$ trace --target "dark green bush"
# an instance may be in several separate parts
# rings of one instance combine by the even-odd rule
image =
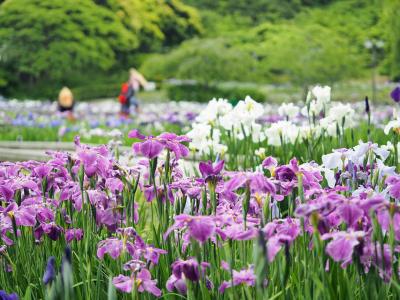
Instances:
[[[257,88],[244,87],[219,87],[214,85],[210,86],[206,86],[197,84],[184,84],[180,85],[170,85],[166,86],[168,98],[172,100],[179,101],[192,101],[207,102],[213,98],[224,98],[229,99],[231,103],[236,104],[239,100],[244,99],[247,95],[251,97],[255,100],[261,102],[265,100],[265,94]]]
[[[80,100],[89,100],[105,98],[117,98],[120,92],[122,81],[121,83],[95,84],[91,85],[72,88],[72,90],[75,99]]]
[[[90,100],[113,97],[118,98],[123,80],[118,81],[114,80],[109,82],[99,82],[95,81],[91,83],[87,82],[83,82],[79,85],[75,84],[64,84],[53,82],[39,83],[32,87],[26,86],[23,89],[13,90],[9,93],[14,97],[21,99],[45,99],[56,100],[60,90],[64,85],[68,87],[72,90],[75,99],[79,101],[82,100]]]

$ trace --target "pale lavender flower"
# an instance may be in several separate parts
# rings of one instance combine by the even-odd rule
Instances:
[[[239,271],[233,270],[233,276],[232,280],[228,281],[225,281],[220,285],[219,290],[220,293],[224,293],[225,290],[233,286],[242,285],[251,286],[255,286],[256,282],[256,276],[254,273],[254,269],[251,265],[249,268],[245,269]]]
[[[115,287],[119,290],[123,292],[130,293],[135,285],[138,292],[142,293],[146,291],[152,294],[157,297],[160,297],[162,293],[160,289],[156,287],[157,282],[156,280],[152,280],[150,272],[146,269],[142,269],[136,276],[134,275],[130,276],[120,275],[113,278],[113,283]]]
[[[65,234],[65,238],[67,242],[68,243],[69,243],[74,240],[79,241],[83,238],[83,230],[79,228],[75,229],[73,228],[71,229],[66,229]]]
[[[360,242],[360,241],[365,235],[365,231],[352,231],[348,232],[340,231],[341,232],[328,233],[323,235],[322,238],[323,240],[332,238],[332,242],[331,240],[326,247],[326,252],[331,256],[334,261],[338,262],[342,262],[342,267],[344,268],[352,262],[352,258],[355,245],[356,247]]]
[[[189,235],[201,243],[203,243],[208,239],[214,235],[216,226],[215,225],[215,221],[213,217],[209,216],[192,216],[184,214],[174,217],[175,223],[166,231],[164,235],[165,240],[171,232],[178,229],[182,229],[187,228]]]

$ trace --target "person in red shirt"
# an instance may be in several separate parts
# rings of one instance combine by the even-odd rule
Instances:
[[[139,113],[139,103],[137,98],[137,94],[141,86],[144,88],[146,87],[148,83],[144,77],[135,69],[131,67],[129,81],[123,84],[121,88],[121,92],[119,96],[119,100],[121,104],[121,115],[126,116],[130,116],[130,107],[133,105],[135,108],[136,113]]]

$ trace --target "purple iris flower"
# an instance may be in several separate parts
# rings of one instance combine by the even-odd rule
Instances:
[[[275,185],[266,177],[261,173],[253,173],[250,177],[250,191],[253,193],[259,192],[263,193],[267,193],[274,194],[276,191]]]
[[[399,103],[400,101],[400,86],[395,87],[391,92],[390,95],[394,102]]]
[[[41,224],[42,229],[44,233],[46,233],[48,237],[54,241],[58,240],[59,237],[63,231],[63,228],[53,222],[49,222],[51,223],[45,223]]]
[[[49,165],[45,164],[42,164],[35,168],[34,167],[34,171],[35,175],[41,178],[47,177],[50,173],[50,172],[53,168]]]
[[[149,138],[151,139],[148,139],[143,142],[136,143],[132,145],[134,153],[139,153],[148,158],[148,159],[152,159],[156,157],[162,152],[164,148],[163,144],[155,139]]]
[[[104,256],[107,252],[113,259],[117,259],[122,253],[127,252],[133,257],[134,257],[137,252],[137,248],[132,242],[128,241],[125,242],[117,238],[108,238],[108,239],[100,241],[98,245],[98,247],[97,254],[98,258],[103,259]]]
[[[80,151],[78,154],[79,157],[83,164],[86,175],[90,177],[94,175],[96,173],[97,169],[97,155],[95,152],[86,150],[84,151]]]
[[[154,264],[158,264],[159,258],[161,254],[164,254],[169,253],[165,250],[156,248],[152,246],[146,246],[143,256],[146,260],[153,263]]]
[[[340,217],[345,221],[348,226],[353,227],[355,226],[360,219],[364,216],[364,211],[355,202],[350,200],[346,201],[338,207],[337,212]]]
[[[286,182],[290,182],[294,180],[296,180],[296,175],[294,171],[290,167],[286,166],[281,166],[277,168],[276,167],[275,174],[276,178],[281,181]]]
[[[16,190],[27,189],[31,190],[35,192],[39,192],[38,184],[34,181],[28,177],[22,176],[20,176],[11,178],[8,184],[9,188],[15,192]]]
[[[238,189],[244,186],[246,183],[248,179],[245,173],[239,172],[240,173],[235,173],[231,178],[231,179],[224,183],[223,191],[222,191],[221,195],[226,199],[232,202],[236,201],[238,197],[238,195],[234,192]]]
[[[222,170],[224,166],[224,160],[221,160],[216,163],[213,164],[211,161],[205,162],[200,162],[199,165],[199,169],[203,178],[207,179],[211,179],[215,178],[219,175]]]
[[[4,290],[0,290],[0,299],[3,300],[19,300],[19,298],[17,294],[15,293],[7,294]]]
[[[157,199],[161,199],[161,200],[164,204],[166,200],[169,200],[173,204],[175,199],[173,195],[172,190],[167,187],[167,192],[164,191],[164,186],[158,186],[155,192],[154,187],[155,186],[149,185],[145,185],[144,188],[144,196],[147,201],[150,202],[156,198],[156,196],[160,197]]]
[[[225,198],[231,201],[237,200],[237,195],[233,192],[240,188],[244,187],[247,183],[249,187],[252,194],[259,193],[263,193],[276,194],[276,188],[274,184],[271,180],[264,176],[264,174],[257,172],[231,172],[232,176],[230,180],[225,183],[223,189],[222,194]]]
[[[48,260],[44,275],[43,276],[43,283],[46,285],[50,284],[56,278],[55,261],[55,257],[51,256]]]
[[[188,196],[192,199],[196,198],[198,200],[200,196],[202,191],[202,187],[204,184],[204,180],[200,179],[191,179],[185,178],[183,179],[178,179],[171,183],[169,186],[171,190],[180,190],[183,194]]]
[[[36,210],[29,206],[25,207],[25,206],[18,207],[17,203],[10,203],[2,213],[4,215],[10,218],[11,219],[15,219],[16,225],[19,226],[26,226],[33,227],[36,223]],[[1,209],[0,212],[1,214]]]
[[[165,240],[171,232],[177,229],[188,228],[188,234],[195,239],[201,243],[203,243],[208,239],[214,235],[216,227],[214,218],[210,216],[192,216],[184,214],[174,217],[175,223],[166,231],[164,235]]]
[[[111,191],[115,193],[116,192],[122,192],[122,191],[124,187],[123,183],[120,179],[116,178],[107,178],[106,181],[105,186]]]
[[[117,208],[116,210],[117,206],[116,202],[111,202],[110,200],[110,204],[108,207],[104,208],[100,206],[96,208],[96,220],[97,224],[101,225],[105,225],[110,231],[115,231],[119,221],[121,220],[121,214],[119,210]]]
[[[104,146],[92,147],[81,145],[79,145],[76,150],[79,160],[83,164],[85,173],[88,177],[92,177],[93,175],[97,174],[105,178],[110,177],[108,176],[111,172],[112,168],[112,162],[110,158],[111,156],[108,149]]]
[[[328,233],[323,235],[322,238],[323,240],[332,238],[332,242],[331,240],[326,247],[327,254],[331,256],[334,261],[338,262],[342,262],[342,267],[344,268],[352,262],[352,258],[355,245],[356,247],[360,243],[360,239],[362,239],[365,235],[365,231],[353,231],[347,232],[339,231],[341,232]]]
[[[234,240],[242,241],[243,240],[249,240],[253,239],[258,236],[257,235],[258,232],[256,228],[252,227],[245,229],[243,224],[235,224],[228,226],[223,229],[217,228],[216,231],[220,236],[222,240],[226,240],[228,238]]]
[[[83,237],[83,230],[79,228],[77,229],[66,229],[65,234],[65,238],[67,242],[68,243],[69,243],[73,240],[80,241]]]
[[[122,253],[127,252],[134,258],[138,258],[143,250],[145,246],[144,242],[141,238],[131,226],[126,228],[118,228],[116,231],[120,238],[112,237],[105,240],[100,241],[98,244],[97,254],[98,258],[102,259],[107,252],[113,259],[117,259]]]
[[[152,159],[156,157],[165,149],[167,149],[174,153],[177,159],[187,156],[189,152],[188,148],[181,143],[185,142],[189,142],[191,140],[185,136],[179,136],[173,133],[163,133],[156,137],[150,136],[144,136],[136,129],[129,132],[128,137],[142,140],[142,142],[134,143],[132,147],[135,153],[139,153],[148,158]]]
[[[266,158],[265,158],[262,163],[262,167],[268,169],[274,169],[278,165],[277,161],[274,157],[270,156]]]
[[[383,229],[387,232],[389,232],[391,223],[391,218],[390,213],[388,209],[382,209],[378,211],[377,216],[378,221],[382,228]],[[400,213],[395,212],[393,216],[393,227],[396,240],[399,241],[400,239]]]
[[[232,280],[228,281],[225,281],[220,285],[219,290],[220,293],[224,293],[225,289],[234,286],[240,285],[255,286],[256,282],[256,275],[254,274],[254,270],[252,266],[251,267],[239,271],[233,270],[233,276]]]
[[[108,200],[107,196],[104,191],[92,190],[87,190],[86,192],[89,198],[89,200],[91,204],[96,206],[108,202]]]
[[[400,199],[400,177],[396,176],[391,176],[386,179],[386,184],[388,185],[389,191],[389,195],[395,199]]]
[[[288,218],[286,219],[281,219],[275,220],[265,225],[263,231],[265,235],[265,239],[268,240],[267,244],[268,254],[268,258],[269,262],[272,262],[277,254],[282,248],[282,246],[288,246],[299,236],[301,232],[300,225],[300,221],[297,219]]]
[[[132,130],[128,133],[128,137],[131,138],[133,138],[143,140],[147,137],[146,136],[140,133],[138,129],[134,129]]]
[[[175,261],[172,265],[172,271],[176,278],[181,278],[181,277],[183,273],[188,280],[195,282],[199,281],[200,277],[199,269],[199,265],[196,259],[192,258],[191,258],[187,260],[186,261],[182,260]]]
[[[123,269],[126,271],[137,272],[141,270],[141,269],[146,267],[146,263],[140,260],[134,259],[131,260],[127,262],[123,265]]]
[[[175,154],[176,159],[178,159],[182,157],[186,157],[189,153],[189,149],[184,145],[181,143],[185,142],[189,142],[192,140],[191,139],[183,135],[179,136],[173,133],[169,133],[167,132],[159,135],[158,137],[162,142],[165,146],[165,147],[171,151]]]
[[[120,275],[113,278],[113,283],[116,288],[122,292],[131,293],[134,285],[136,286],[138,292],[142,293],[146,291],[152,294],[157,297],[160,297],[162,293],[160,289],[156,285],[158,280],[152,280],[150,272],[146,269],[142,269],[136,276],[134,275],[130,276]]]
[[[3,198],[4,199],[8,202],[10,202],[12,200],[14,196],[14,192],[11,188],[6,185],[0,185],[0,194]]]
[[[175,290],[179,293],[185,295],[187,292],[187,285],[185,279],[189,280],[193,282],[198,282],[200,279],[205,277],[206,283],[207,288],[211,288],[213,285],[211,281],[209,281],[205,274],[206,268],[210,266],[207,262],[203,262],[199,264],[195,258],[190,258],[186,261],[180,259],[176,261],[171,265],[172,269],[172,273],[168,280],[166,284],[167,290],[171,292]]]
[[[186,295],[187,291],[187,287],[186,282],[184,277],[179,278],[172,274],[169,278],[166,283],[166,287],[169,292],[173,292],[175,289],[179,294]]]

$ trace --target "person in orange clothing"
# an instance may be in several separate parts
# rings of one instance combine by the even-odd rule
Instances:
[[[148,83],[144,76],[135,69],[131,67],[130,72],[129,81],[122,85],[121,92],[119,96],[119,100],[121,104],[121,115],[125,116],[129,116],[130,112],[130,107],[133,105],[135,108],[136,113],[139,113],[139,102],[137,98],[137,94],[141,87],[145,88]]]

